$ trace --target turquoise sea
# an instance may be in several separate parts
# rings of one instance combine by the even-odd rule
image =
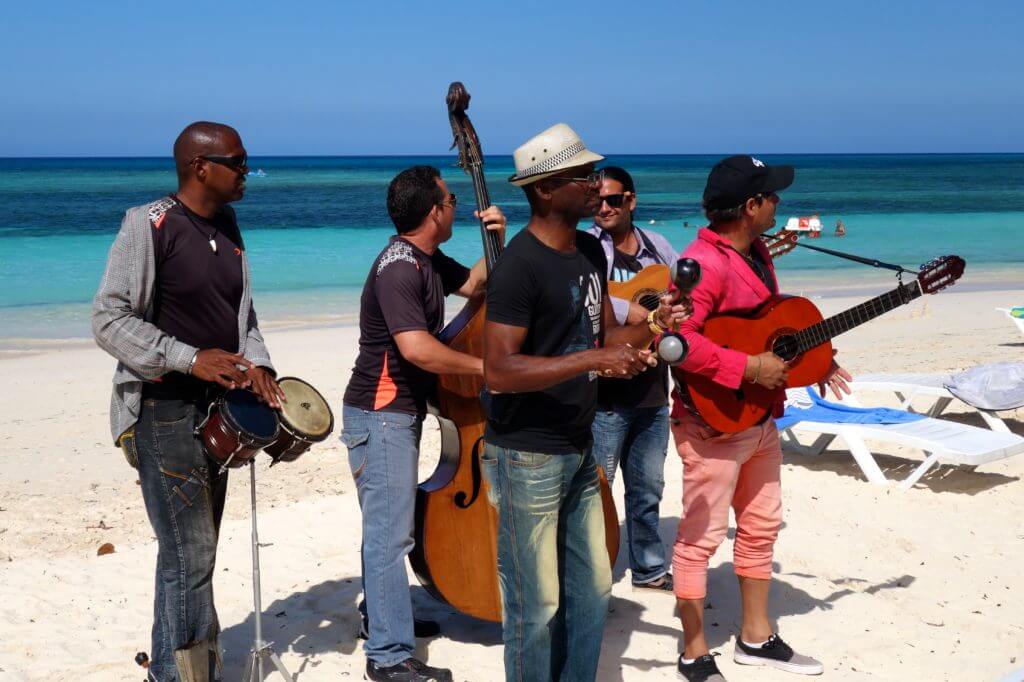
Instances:
[[[783,196],[778,212],[780,226],[787,217],[819,213],[825,227],[824,236],[813,243],[914,267],[940,254],[955,253],[967,259],[968,269],[961,286],[1022,288],[1024,275],[1024,155],[764,155],[767,163],[790,163],[797,167],[796,182]],[[384,204],[386,184],[397,171],[416,162],[439,166],[460,200],[455,235],[445,250],[467,264],[480,256],[479,231],[471,216],[472,190],[467,176],[454,166],[454,156],[434,157],[252,157],[251,168],[264,170],[265,177],[250,177],[245,199],[235,205],[253,267],[257,309],[265,320],[350,321],[368,266],[391,232]],[[89,337],[89,303],[101,276],[107,252],[125,209],[173,191],[176,180],[170,158],[96,159],[0,159],[0,340]],[[679,249],[689,242],[702,222],[699,203],[706,174],[719,156],[611,156],[608,160],[633,172],[640,197],[637,223],[661,231]],[[890,274],[800,249],[778,262],[784,286],[827,290],[859,284],[882,291]],[[529,212],[520,190],[505,182],[512,171],[511,157],[488,158],[487,170],[492,200],[506,211],[513,231],[523,227]],[[848,227],[845,239],[831,236],[837,217]]]

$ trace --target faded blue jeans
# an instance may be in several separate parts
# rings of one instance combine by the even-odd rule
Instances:
[[[508,682],[571,681],[593,681],[596,676],[611,587],[611,572],[606,545],[604,517],[596,465],[590,452],[558,455],[523,452],[485,444],[481,467],[489,486],[488,497],[499,513],[498,568],[503,606],[503,627],[505,675]]]
[[[217,543],[226,494],[228,473],[219,474],[217,465],[207,457],[199,439],[192,434],[199,414],[192,403],[179,400],[161,400],[145,399],[133,435],[122,437],[122,446],[130,457],[137,460],[140,484],[147,513],[158,543],[150,672],[158,682],[178,682],[179,678],[172,652],[190,644],[215,639],[219,633],[219,623],[214,605],[213,582]],[[214,676],[216,656],[211,656],[211,679],[220,679]]]
[[[613,483],[617,466],[621,461],[625,492],[625,514],[632,580],[635,585],[652,582],[667,574],[665,549],[659,534],[659,510],[664,488],[664,471],[670,428],[668,406],[645,408],[616,407],[612,410],[598,409],[592,427],[595,459],[604,467],[609,486]]]
[[[405,560],[413,548],[414,514],[418,475],[417,470],[422,419],[409,413],[367,410],[344,404],[342,441],[348,449],[348,457],[362,514],[362,561],[364,597],[369,621],[369,636],[363,647],[367,658],[382,667],[392,666],[411,657],[415,649],[413,610]]]

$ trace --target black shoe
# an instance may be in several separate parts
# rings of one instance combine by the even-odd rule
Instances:
[[[415,619],[414,622],[414,636],[418,638],[427,638],[434,637],[440,634],[441,629],[439,625],[436,621],[424,620]],[[368,617],[364,615],[361,621],[360,629],[358,633],[358,639],[368,640],[369,636],[369,626]]]
[[[688,682],[726,682],[725,678],[721,674],[713,658],[720,654],[716,653],[713,654],[706,654],[695,659],[693,663],[687,664],[683,664],[683,656],[680,655],[677,666],[677,674],[679,678]]]
[[[642,591],[665,592],[671,593],[674,591],[673,586],[673,577],[671,573],[667,573],[662,576],[652,581],[640,583],[634,582],[632,584],[633,592]]]
[[[823,673],[823,665],[818,661],[808,656],[798,654],[777,635],[773,633],[765,644],[759,647],[749,647],[737,636],[734,662],[744,665],[771,666],[792,673],[808,675],[818,675]]]
[[[368,659],[364,679],[383,682],[452,682],[453,678],[450,670],[430,667],[415,658],[409,658],[396,665],[388,667],[379,667]]]

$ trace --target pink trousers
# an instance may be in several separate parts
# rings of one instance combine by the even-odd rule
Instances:
[[[735,512],[734,570],[737,575],[757,579],[771,578],[773,549],[782,521],[780,478],[781,451],[778,433],[773,419],[736,434],[718,434],[686,411],[672,428],[678,451],[683,460],[683,510],[673,551],[674,591],[679,599],[703,599],[706,595],[708,561],[727,535],[730,505]]]

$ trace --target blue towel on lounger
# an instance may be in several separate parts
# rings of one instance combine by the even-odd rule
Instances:
[[[777,429],[782,430],[788,428],[801,421],[809,421],[831,423],[869,424],[894,424],[918,421],[926,416],[897,409],[883,408],[859,408],[825,400],[818,395],[815,389],[807,386],[805,398],[804,392],[796,392],[787,398],[784,415],[776,421]]]

